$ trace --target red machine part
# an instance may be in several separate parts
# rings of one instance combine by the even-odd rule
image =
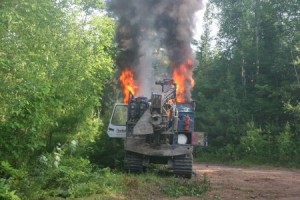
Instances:
[[[189,126],[191,118],[187,115],[184,116],[184,121],[185,123],[183,127],[184,131],[189,131],[190,127]]]

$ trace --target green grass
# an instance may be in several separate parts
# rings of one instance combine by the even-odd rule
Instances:
[[[81,192],[80,199],[84,200],[97,199],[142,199],[159,199],[165,197],[171,197],[190,196],[199,197],[209,190],[210,186],[210,183],[207,177],[197,177],[190,179],[186,179],[173,176],[167,173],[155,173],[152,171],[147,173],[137,174],[129,174],[120,172],[112,173],[106,180],[106,184],[102,185],[94,186],[94,192],[92,195],[85,185],[78,185],[77,192]],[[76,195],[71,198],[76,198]],[[88,192],[84,191],[88,190]]]
[[[88,173],[80,180],[70,179],[70,176],[60,177],[61,180],[69,179],[69,181],[64,183],[62,182],[55,182],[49,181],[45,184],[39,179],[32,180],[30,188],[28,185],[28,190],[25,194],[22,199],[33,199],[31,200],[39,199],[54,200],[71,199],[94,200],[118,200],[137,199],[141,200],[145,199],[158,199],[170,197],[190,196],[199,197],[209,190],[210,186],[210,183],[207,177],[194,177],[191,179],[187,179],[178,177],[174,177],[171,173],[165,170],[154,168],[147,172],[138,174],[127,173],[119,171],[110,170],[109,168],[105,168]],[[58,178],[58,175],[53,177]],[[52,177],[49,177],[52,181]]]
[[[81,199],[85,200],[94,199],[142,199],[160,199],[166,197],[192,196],[199,197],[210,189],[210,183],[207,177],[194,177],[191,179],[186,179],[173,176],[166,168],[159,165],[152,165],[147,167],[147,172],[138,174],[132,174],[106,168],[101,169],[96,166],[91,165],[87,160],[76,158],[64,158],[58,167],[41,166],[30,174],[28,173],[23,174],[21,170],[14,171],[14,174],[20,174],[23,176],[12,176],[7,179],[0,179],[0,185],[4,189],[0,190],[0,199],[5,196],[5,199],[22,199],[26,200],[45,199],[55,200],[66,199]],[[6,165],[7,170],[14,169]]]

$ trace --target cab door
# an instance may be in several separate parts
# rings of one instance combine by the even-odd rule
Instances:
[[[114,138],[125,138],[126,136],[126,131],[127,113],[127,109],[128,105],[123,103],[116,103],[114,106],[114,108],[111,116],[110,121],[107,132],[108,136]]]

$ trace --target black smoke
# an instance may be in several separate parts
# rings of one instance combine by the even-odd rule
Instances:
[[[116,63],[120,70],[130,67],[133,68],[141,89],[141,94],[148,96],[146,91],[152,83],[152,62],[153,58],[152,53],[154,49],[158,46],[165,49],[170,62],[174,69],[187,59],[193,59],[192,49],[190,45],[192,41],[194,22],[194,14],[202,8],[202,0],[108,0],[108,8],[114,13],[118,21],[116,33],[116,39],[121,50],[117,57]]]

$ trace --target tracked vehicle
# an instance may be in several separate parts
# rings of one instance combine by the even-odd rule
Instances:
[[[150,100],[146,97],[134,97],[131,93],[128,104],[120,103],[115,104],[114,109],[107,132],[110,137],[121,137],[125,138],[124,143],[125,156],[124,161],[124,169],[133,172],[141,172],[147,163],[166,164],[175,175],[185,177],[190,179],[192,175],[193,157],[193,146],[199,143],[199,133],[194,131],[194,120],[195,102],[177,102],[176,95],[176,85],[172,79],[165,79],[155,83],[161,86],[161,92],[152,94]]]

